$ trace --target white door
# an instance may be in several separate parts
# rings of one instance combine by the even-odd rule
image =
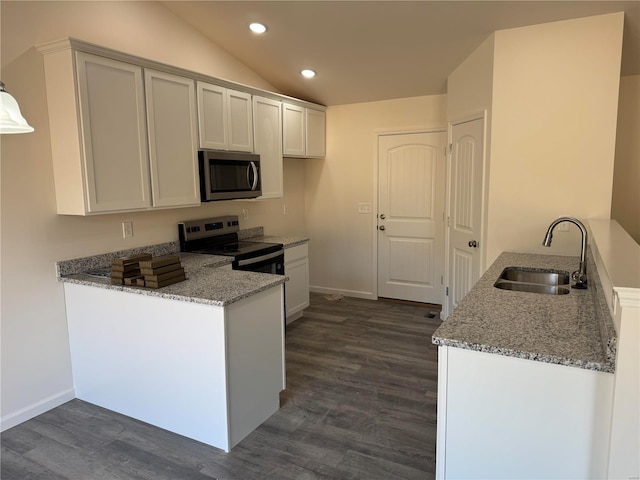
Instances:
[[[446,133],[442,132],[379,135],[378,198],[378,296],[383,297],[438,304],[443,304],[444,242],[445,163]]]
[[[451,160],[449,169],[448,224],[449,228],[448,243],[448,284],[449,288],[446,315],[451,313],[477,281],[481,271],[482,246],[480,242],[482,235],[484,134],[484,118],[453,125],[452,130]]]

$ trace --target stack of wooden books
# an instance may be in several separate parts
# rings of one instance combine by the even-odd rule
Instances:
[[[138,255],[113,259],[111,263],[111,283],[115,285],[121,285],[126,284],[134,286],[141,275],[140,265],[139,261],[148,261],[152,259],[152,254],[143,253]]]
[[[144,276],[144,286],[152,288],[158,288],[180,282],[186,279],[184,269],[180,263],[180,259],[178,255],[166,255],[150,259],[139,261],[140,269],[140,274]]]

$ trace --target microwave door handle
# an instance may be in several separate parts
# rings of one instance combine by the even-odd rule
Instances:
[[[254,161],[250,162],[250,166],[253,172],[253,182],[251,186],[251,190],[254,191],[256,190],[258,183],[258,171],[256,165]],[[249,180],[249,176],[248,174],[248,178]]]

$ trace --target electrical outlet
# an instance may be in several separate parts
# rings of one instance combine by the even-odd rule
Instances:
[[[372,207],[371,203],[359,203],[358,206],[358,213],[361,214],[371,214],[372,212]]]
[[[243,209],[242,211],[244,220],[248,220],[249,218],[249,209]]]
[[[123,238],[128,238],[133,237],[133,223],[130,221],[126,221],[128,222],[123,222],[122,225]]]

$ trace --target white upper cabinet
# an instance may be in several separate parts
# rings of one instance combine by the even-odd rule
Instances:
[[[325,157],[325,112],[291,104],[283,103],[283,150],[284,156],[291,157],[308,158]]]
[[[295,105],[284,103],[283,106],[283,152],[285,156],[300,157],[305,157],[305,144],[306,140],[305,125],[305,108]]]
[[[197,82],[199,141],[200,148],[223,150],[253,152],[254,147],[253,140],[252,104],[251,94],[233,90],[216,85],[203,82]]]
[[[148,208],[150,204],[149,169],[146,136],[145,105],[142,68],[137,66],[89,54],[79,52],[76,57],[78,94],[84,158],[75,159],[76,167],[83,169],[86,184],[84,202],[78,201],[76,207],[89,213],[93,213]],[[64,200],[65,209],[75,210],[71,202]],[[59,195],[66,195],[63,188]]]
[[[153,207],[200,205],[199,180],[197,162],[197,139],[195,85],[192,79],[153,70],[145,70],[145,78],[149,141],[150,165],[153,202]]]
[[[306,130],[305,134],[306,142],[306,157],[316,157],[320,158],[325,157],[326,151],[326,129],[325,125],[326,119],[326,114],[324,111],[314,110],[306,108]]]
[[[255,153],[260,155],[262,190],[262,198],[279,198],[283,196],[283,171],[282,140],[282,125],[281,102],[263,97],[253,96],[253,110]]]
[[[49,109],[49,119],[57,210],[59,214],[83,215],[150,208],[151,204],[145,111],[143,69],[139,66],[86,53],[76,52],[57,43],[49,50],[43,51]]]
[[[200,205],[199,176],[197,152],[198,148],[258,153],[261,157],[263,199],[283,197],[283,155],[293,157],[323,157],[325,153],[325,113],[322,106],[310,104],[277,94],[247,87],[73,39],[68,38],[37,46],[44,62],[57,214],[88,215]],[[292,103],[283,103],[282,99],[290,99]]]

